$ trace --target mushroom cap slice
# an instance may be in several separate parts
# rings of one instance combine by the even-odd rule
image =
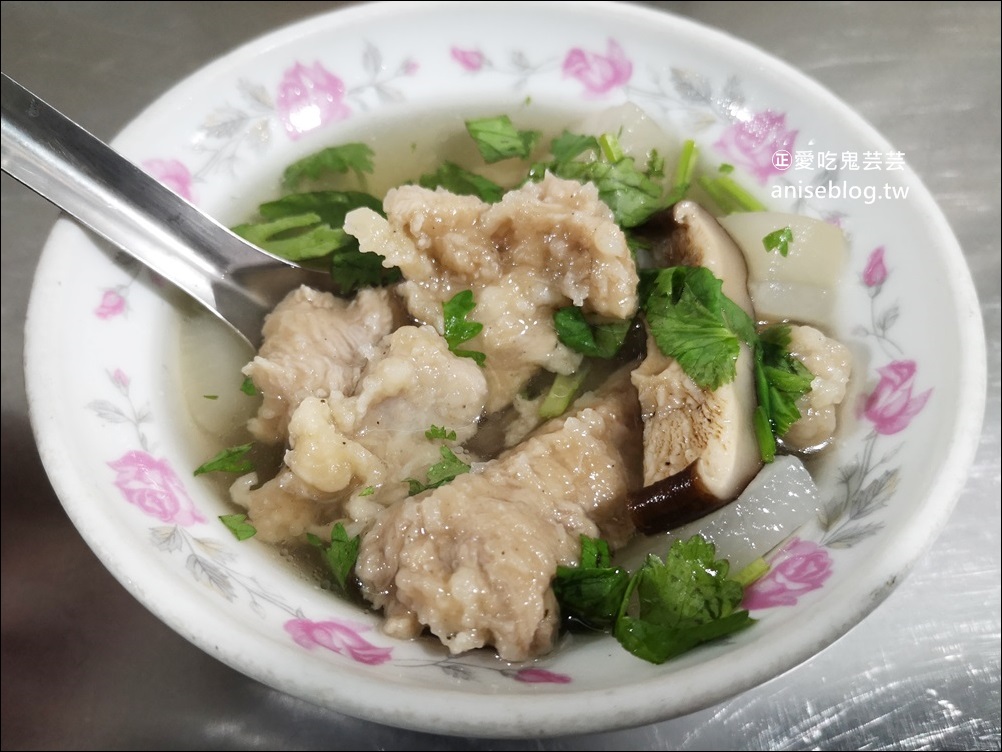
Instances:
[[[754,427],[754,413],[757,406],[752,353],[743,343],[736,364],[736,379],[713,390],[701,389],[674,360],[662,354],[652,337],[648,338],[648,353],[631,377],[639,393],[644,423],[644,489],[631,495],[630,506],[636,527],[646,533],[662,531],[689,522],[735,499],[761,468],[762,462]],[[743,254],[713,217],[691,200],[677,203],[672,212],[670,230],[659,251],[666,265],[704,266],[722,281],[724,294],[755,318],[747,290],[747,270]]]

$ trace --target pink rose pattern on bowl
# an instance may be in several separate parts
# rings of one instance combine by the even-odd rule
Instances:
[[[894,447],[884,448],[885,439],[903,433],[931,399],[933,388],[923,386],[919,364],[907,358],[891,335],[900,313],[895,303],[883,307],[882,293],[894,275],[887,261],[895,252],[882,244],[870,253],[858,279],[870,298],[872,325],[854,330],[864,340],[872,340],[888,361],[877,366],[875,382],[857,412],[872,425],[860,456],[840,470],[840,493],[825,504],[820,522],[823,533],[817,542],[794,537],[770,556],[770,572],[747,588],[744,607],[753,610],[796,606],[802,597],[823,587],[837,566],[836,550],[854,545],[881,530],[878,514],[892,492],[900,469],[891,465]],[[131,425],[139,447],[107,462],[123,500],[163,524],[150,529],[153,544],[167,553],[181,553],[192,576],[231,602],[244,595],[252,610],[263,618],[267,606],[289,615],[283,626],[290,639],[306,650],[322,649],[370,667],[393,662],[393,648],[376,645],[361,635],[371,627],[335,619],[313,620],[239,571],[235,556],[213,540],[220,528],[194,508],[181,478],[168,463],[152,454],[143,428],[153,419],[132,403],[127,376],[115,368],[108,374],[123,403],[95,399],[88,406],[106,426]],[[657,79],[639,83],[634,62],[617,40],[608,39],[605,48],[571,47],[561,59],[532,60],[523,50],[512,50],[507,63],[494,61],[475,45],[455,44],[444,53],[462,76],[509,76],[514,91],[538,76],[558,76],[584,99],[628,100],[666,112],[683,110],[717,122],[720,133],[711,147],[764,186],[780,174],[771,159],[776,150],[794,151],[798,132],[782,113],[767,107],[749,111],[736,76],[719,85],[694,70],[672,69],[670,83]],[[368,43],[362,58],[363,80],[351,81],[320,60],[293,61],[273,87],[241,81],[242,105],[224,104],[208,115],[192,142],[197,144],[190,167],[175,157],[146,160],[144,168],[185,198],[194,200],[196,184],[221,169],[235,170],[246,148],[267,148],[275,129],[292,139],[353,116],[354,112],[406,100],[406,81],[420,76],[421,64],[408,56],[389,66],[379,49]],[[433,666],[457,678],[475,679],[480,671],[496,672],[516,682],[566,684],[573,678],[543,667],[491,668],[452,656],[424,661],[399,661],[401,667]],[[102,289],[92,314],[104,322],[126,314],[129,281]],[[840,225],[846,215],[815,210],[826,220]],[[210,526],[211,536],[196,537],[189,529]]]

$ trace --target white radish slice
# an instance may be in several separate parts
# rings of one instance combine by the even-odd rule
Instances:
[[[836,290],[847,255],[846,242],[841,229],[829,223],[811,217],[775,212],[750,212],[731,214],[717,219],[745,255],[748,268],[748,287],[758,319],[768,321],[792,320],[819,326],[830,331]],[[763,241],[767,235],[790,227],[792,236],[787,255],[783,256],[778,250],[767,251]]]
[[[667,533],[637,540],[617,556],[617,564],[632,571],[642,565],[648,550],[663,558],[672,542],[679,539],[685,540],[698,533],[715,545],[717,558],[729,560],[731,576],[784,541],[788,537],[816,517],[821,504],[817,487],[803,463],[794,456],[780,456],[763,468],[734,502],[706,516]]]

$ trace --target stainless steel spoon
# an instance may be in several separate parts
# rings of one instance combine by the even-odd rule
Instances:
[[[263,319],[289,291],[302,284],[325,289],[332,287],[328,273],[300,267],[265,252],[226,229],[6,75],[2,75],[2,169],[196,299],[223,320],[256,349],[261,343]]]

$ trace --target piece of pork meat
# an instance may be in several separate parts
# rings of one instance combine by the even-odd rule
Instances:
[[[427,468],[441,459],[441,442],[428,439],[425,432],[434,425],[455,431],[457,443],[467,440],[477,431],[477,421],[484,409],[487,387],[482,370],[474,361],[451,354],[443,338],[430,326],[403,326],[387,336],[361,373],[352,394],[333,393],[326,398],[307,396],[294,411],[288,424],[288,448],[280,474],[257,488],[254,475],[238,481],[231,491],[236,502],[246,507],[260,538],[270,542],[294,541],[309,531],[325,539],[333,522],[346,516],[352,535],[365,528],[381,507],[406,497],[408,477],[422,477]]]
[[[369,209],[358,209],[348,214],[344,229],[358,239],[362,250],[384,255],[386,266],[399,266],[406,280],[397,287],[411,315],[443,332],[443,304],[460,291],[472,289],[477,307],[468,318],[483,323],[483,330],[462,348],[486,353],[485,371],[489,385],[488,412],[493,412],[507,406],[540,367],[555,373],[572,373],[579,365],[582,357],[559,342],[551,320],[555,309],[572,304],[597,315],[618,319],[629,318],[637,311],[637,273],[625,238],[594,186],[549,176],[507,194],[497,204],[487,204],[477,198],[408,185],[389,191],[384,201],[385,219]]]
[[[641,458],[637,397],[624,371],[599,392],[583,396],[570,414],[548,422],[523,443],[444,486],[407,499],[385,510],[362,538],[356,570],[366,598],[385,613],[384,631],[397,637],[414,638],[427,627],[453,654],[493,644],[502,660],[520,661],[551,650],[559,627],[559,610],[550,584],[558,565],[575,565],[580,554],[580,535],[605,538],[613,548],[624,544],[634,531],[625,508],[626,494],[639,484]]]
[[[399,315],[391,293],[386,290],[362,290],[351,302],[304,286],[289,294],[266,319],[263,329],[264,340],[259,352],[242,372],[251,379],[264,398],[257,414],[247,425],[253,436],[260,441],[275,444],[286,440],[290,416],[306,397],[326,398],[332,395],[351,393],[367,361],[376,354],[380,341],[394,329]]]

